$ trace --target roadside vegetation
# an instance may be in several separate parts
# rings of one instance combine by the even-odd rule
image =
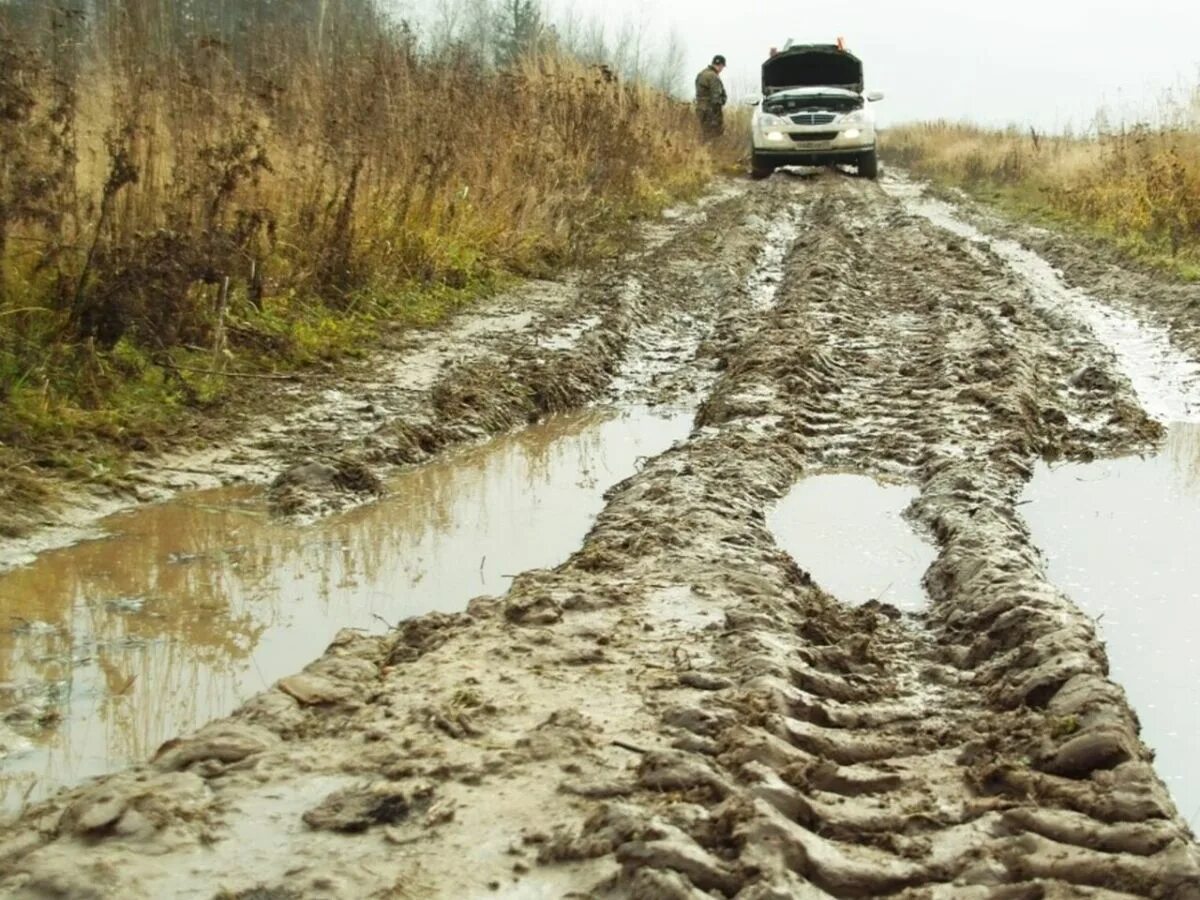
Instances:
[[[1025,129],[990,130],[963,123],[939,122],[890,128],[883,143],[890,160],[938,184],[955,186],[1020,213],[1075,227],[1114,241],[1133,256],[1191,278],[1200,277],[1200,118],[1200,91],[1198,87],[1193,101],[1159,123],[1113,128],[1100,123],[1089,136],[1045,135]]]
[[[188,417],[262,384],[244,375],[286,372],[360,351],[385,328],[430,323],[515,276],[547,274],[615,250],[630,221],[699,191],[722,160],[698,142],[690,105],[650,85],[677,77],[679,47],[672,44],[654,79],[627,79],[603,64],[604,42],[588,31],[589,55],[563,43],[528,0],[471,0],[438,24],[435,38],[386,16],[373,0],[223,1],[217,0],[106,0],[54,3],[9,0],[0,10],[0,490],[18,491],[24,473],[56,469],[98,478],[125,448],[143,446]]]

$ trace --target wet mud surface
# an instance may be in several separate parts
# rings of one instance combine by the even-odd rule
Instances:
[[[642,457],[657,455],[691,430],[688,411],[638,409],[618,415],[604,410],[551,417],[540,424],[393,477],[383,501],[301,528],[271,516],[261,490],[249,487],[215,489],[122,514],[104,523],[107,537],[44,554],[34,564],[0,575],[0,602],[23,613],[0,632],[0,731],[5,757],[0,769],[0,811],[10,813],[67,785],[143,761],[166,740],[223,714],[321,654],[331,635],[343,627],[378,633],[406,618],[432,612],[459,613],[474,596],[505,591],[516,572],[561,562],[579,545],[611,484],[634,472]]]
[[[593,396],[667,404],[700,399],[689,438],[652,457],[609,491],[590,531],[565,563],[518,574],[507,593],[473,599],[462,612],[414,617],[381,634],[343,629],[320,658],[244,702],[233,714],[163,744],[146,763],[37,801],[0,835],[0,891],[16,897],[411,897],[862,898],[1200,897],[1200,849],[1156,769],[1124,690],[1112,680],[1096,623],[1054,581],[1021,513],[1025,487],[1041,460],[1082,461],[1153,450],[1164,437],[1114,350],[1067,305],[1052,303],[999,255],[934,225],[875,184],[828,174],[747,185],[708,211],[700,232],[666,240],[606,285],[573,321],[570,351],[516,342],[495,365],[447,366],[419,404],[348,444],[336,438],[288,464],[324,464],[336,472],[271,490],[280,511],[311,516],[339,503],[335,459],[349,459],[372,476]],[[846,472],[908,487],[905,521],[935,545],[921,610],[854,596],[820,578],[820,561],[791,556],[774,515],[803,478]]]
[[[1086,290],[1095,297],[1127,309],[1133,309],[1141,316],[1166,326],[1175,342],[1195,357],[1200,355],[1200,282],[1186,282],[1167,280],[1126,261],[1101,242],[993,219],[990,227],[1031,247],[1059,269],[1068,284]]]

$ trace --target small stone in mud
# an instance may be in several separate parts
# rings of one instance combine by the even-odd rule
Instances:
[[[413,808],[408,795],[399,787],[386,781],[375,784],[353,787],[330,794],[317,806],[302,815],[303,822],[314,830],[324,830],[345,833],[360,833],[375,825],[390,825],[406,820]]]
[[[302,673],[281,679],[276,686],[302,705],[309,706],[336,703],[347,699],[353,694],[349,688],[317,675]]]
[[[1070,423],[1067,415],[1061,410],[1056,408],[1048,407],[1042,411],[1042,419],[1046,424],[1060,426],[1065,426]]]
[[[1079,779],[1088,777],[1096,770],[1111,769],[1124,762],[1136,758],[1136,750],[1126,734],[1118,728],[1108,728],[1100,727],[1072,738],[1059,747],[1041,763],[1040,768],[1045,771],[1065,777]]]
[[[562,619],[563,613],[562,607],[549,597],[543,595],[531,597],[519,597],[510,599],[505,608],[505,618],[511,623],[530,626],[555,624]]]
[[[586,798],[597,799],[608,799],[630,795],[636,787],[632,784],[616,781],[596,781],[592,782],[580,781],[569,781],[561,784],[559,788],[560,792]]]
[[[227,890],[221,890],[215,895],[214,900],[300,900],[302,895],[287,887],[271,887],[260,885],[255,887],[235,892]]]
[[[607,658],[601,649],[597,648],[589,648],[584,650],[567,654],[562,657],[560,661],[563,665],[574,666],[597,665],[607,662]]]
[[[339,458],[329,462],[311,461],[293,466],[278,476],[269,488],[267,496],[271,511],[278,515],[297,515],[317,508],[338,505],[338,495],[381,496],[386,492],[384,484],[362,461],[349,458]]]
[[[279,743],[278,735],[258,725],[227,721],[208,726],[189,738],[169,740],[160,747],[153,760],[155,766],[162,771],[179,771],[195,763],[213,761],[225,764],[235,763],[268,749]]]
[[[679,675],[679,683],[684,686],[707,691],[719,691],[733,687],[733,683],[730,679],[697,671],[690,671]]]
[[[81,792],[63,813],[58,826],[61,832],[94,839],[111,836],[142,839],[147,838],[172,821],[196,821],[210,802],[210,793],[200,778],[192,774],[171,773],[148,778],[129,774],[123,774]]]
[[[686,791],[694,789],[706,790],[720,797],[728,796],[730,788],[710,767],[684,753],[658,751],[644,755],[638,771],[639,782],[643,788],[665,791]]]
[[[1072,376],[1070,381],[1073,386],[1082,390],[1109,393],[1116,389],[1116,385],[1112,377],[1105,371],[1094,365],[1090,365],[1081,369]]]

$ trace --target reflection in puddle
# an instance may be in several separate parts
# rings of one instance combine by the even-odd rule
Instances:
[[[242,487],[201,492],[114,517],[105,523],[110,536],[42,555],[34,564],[0,575],[0,716],[0,809],[11,810],[58,787],[144,759],[166,739],[230,711],[243,700],[319,656],[340,627],[381,631],[386,624],[430,611],[460,611],[472,596],[504,592],[513,573],[559,563],[580,545],[610,485],[635,472],[638,458],[655,455],[689,432],[691,413],[659,415],[642,411],[617,416],[600,412],[559,418],[399,476],[386,500],[310,527],[290,527],[266,519],[258,490]]]
[[[1039,468],[1028,490],[1023,512],[1047,560],[1050,579],[1099,622],[1100,635],[1107,645],[1113,680],[1124,686],[1142,722],[1144,740],[1157,751],[1157,767],[1191,826],[1200,825],[1200,779],[1195,776],[1195,761],[1200,758],[1200,696],[1195,689],[1200,673],[1200,562],[1195,544],[1200,533],[1200,425],[1175,425],[1161,453],[1145,459],[1131,458]]]
[[[768,514],[768,523],[778,542],[821,587],[839,599],[856,605],[875,599],[907,611],[918,611],[926,601],[921,579],[936,557],[935,547],[918,536],[901,514],[918,494],[912,486],[882,484],[867,476],[840,474],[812,476],[803,480]]]

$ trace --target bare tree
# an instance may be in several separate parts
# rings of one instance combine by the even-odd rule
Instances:
[[[660,51],[651,80],[653,86],[667,93],[675,94],[681,91],[685,84],[686,48],[677,30],[672,27],[665,45]]]
[[[583,22],[577,10],[572,6],[554,16],[559,48],[566,53],[576,56],[581,56],[583,33]]]
[[[636,66],[634,45],[636,36],[634,26],[628,21],[624,21],[615,36],[614,41],[608,53],[608,62],[616,69],[627,77],[632,77]]]
[[[500,65],[511,65],[523,56],[535,51],[538,47],[544,28],[541,10],[534,0],[501,0],[497,18],[497,41],[496,45],[497,61]]]
[[[586,62],[598,63],[610,60],[611,55],[609,51],[605,25],[599,18],[592,18],[587,24],[581,36],[581,44],[580,48],[582,57]]]
[[[459,0],[438,0],[432,16],[432,22],[430,26],[430,37],[435,50],[447,47],[457,42],[464,12],[464,4]]]
[[[437,0],[430,28],[429,38],[432,49],[437,53],[451,48],[458,52],[467,52],[472,56],[490,61],[494,54],[496,41],[493,25],[498,13],[490,0]]]

